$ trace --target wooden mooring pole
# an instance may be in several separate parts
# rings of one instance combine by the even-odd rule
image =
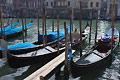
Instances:
[[[68,29],[66,29],[66,22],[64,22],[65,32],[65,48],[66,46],[65,51],[65,61],[64,74],[64,80],[68,80],[69,76],[68,65]]]
[[[80,0],[80,58],[82,55],[82,21],[81,23],[82,17],[82,5]]]
[[[57,31],[58,41],[57,44],[58,42],[57,48],[59,54],[59,46],[60,48],[59,44],[60,40],[59,42],[59,16],[57,16]]]
[[[65,65],[66,67],[68,62],[66,61],[68,61],[67,58],[68,50],[67,52],[68,46],[68,39],[66,26],[66,22],[64,22],[65,34],[65,48],[66,46],[65,51]]]
[[[3,37],[5,41],[6,39],[5,28],[3,20],[2,11],[2,7],[1,10],[1,24],[4,30],[4,34]]]
[[[4,40],[6,40],[5,28],[7,26],[4,26],[3,17],[2,15],[2,22],[4,30]]]
[[[115,0],[113,0],[112,9],[112,31],[111,44],[111,54],[112,52],[113,41],[114,31],[114,8]]]
[[[120,30],[119,32],[119,38],[118,47],[119,49],[120,43]]]
[[[39,14],[38,14],[37,18],[38,26],[37,24],[38,32],[38,36],[40,34],[39,29]]]
[[[52,32],[54,32],[54,8],[53,10],[53,14],[52,25]]]
[[[23,40],[23,44],[25,42],[24,39],[24,28],[23,17],[23,9],[21,10],[22,14],[22,30]]]
[[[95,43],[96,45],[97,34],[97,30],[98,18],[98,10],[96,10],[96,27],[95,38]]]
[[[90,46],[91,36],[91,32],[92,22],[93,12],[91,10],[90,15],[90,28],[89,39],[89,44]]]
[[[26,16],[25,18],[25,35],[27,35],[27,31],[26,20]]]
[[[47,43],[47,35],[46,24],[46,16],[43,18],[45,18],[44,23],[45,21],[45,47]]]
[[[1,26],[1,37],[3,40],[3,35],[2,24],[3,26],[2,21],[2,7],[0,7],[0,14]]]
[[[45,17],[45,6],[43,2],[43,12],[42,25],[42,29],[43,41],[43,45],[45,48],[45,42],[44,29],[44,23],[45,19],[44,21]]]
[[[42,76],[40,76],[40,80],[44,80],[44,77]]]
[[[11,26],[12,29],[12,18],[10,18]]]
[[[70,42],[72,47],[72,34],[71,34],[73,26],[72,21],[72,14],[73,10],[72,12],[73,9],[71,7],[71,11],[70,20]]]
[[[72,32],[73,30],[73,8],[71,8],[71,18],[72,28]]]

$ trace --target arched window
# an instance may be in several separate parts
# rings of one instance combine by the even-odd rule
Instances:
[[[90,7],[93,7],[93,2],[91,2],[90,5]]]
[[[96,7],[99,7],[99,2],[96,2]]]

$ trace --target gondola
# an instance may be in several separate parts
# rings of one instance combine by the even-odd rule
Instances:
[[[13,28],[14,28],[19,24],[20,24],[18,20],[16,23],[11,26],[5,27],[5,28],[5,32]],[[1,34],[1,28],[0,30],[0,34]],[[4,30],[4,29],[2,29],[3,32]]]
[[[42,48],[42,47],[37,50],[30,52],[32,51],[23,54],[19,52],[19,54],[14,52],[10,53],[7,53],[7,57],[8,63],[10,66],[10,67],[15,68],[23,67],[24,66],[38,63],[43,64],[47,63],[49,61],[57,56],[65,50],[65,43],[62,43],[62,45],[59,43],[60,47],[59,53],[56,52],[58,52],[57,49],[57,45],[59,44],[55,43],[54,43],[50,44],[51,45],[44,47],[46,48]],[[82,37],[86,37],[84,38],[85,40],[89,32],[89,26],[87,26],[83,32],[83,35],[86,35]],[[64,41],[64,39],[60,41],[60,42],[63,41]]]
[[[6,31],[5,32],[6,38],[9,39],[16,36],[20,35],[22,32],[22,27],[18,27],[20,28],[16,28],[10,29]],[[26,29],[30,27],[33,23],[33,21],[30,22],[30,23],[26,25]],[[0,39],[2,36],[2,34],[0,34]],[[24,25],[24,29],[25,31],[25,27]],[[3,34],[4,36],[4,32],[3,30]]]
[[[43,48],[42,39],[41,42],[39,38],[38,40],[38,41],[31,43],[27,42],[16,45],[8,47],[9,52],[14,54],[15,53],[20,54],[25,53],[37,50],[41,48]],[[48,33],[47,38],[48,39],[49,38],[50,40],[50,37],[52,41],[48,42],[47,42],[46,46],[49,46],[53,44],[57,44],[57,32],[53,32],[51,33],[52,32]],[[61,30],[59,34],[60,34],[60,41],[62,41],[65,37],[64,30]],[[3,56],[1,51],[1,47],[0,49],[0,58],[4,57]],[[70,33],[70,28],[68,25],[68,30]],[[40,38],[42,37],[38,37]],[[52,37],[51,38],[51,36],[52,36]],[[53,38],[53,39],[52,40],[52,38]],[[21,52],[22,52],[23,53],[21,53]]]
[[[42,43],[40,47],[40,44],[38,49],[37,47],[35,51],[35,48],[32,52],[33,47],[28,49],[27,47],[25,51],[24,47],[22,52],[21,49],[15,50],[11,51],[13,50],[9,51],[9,53],[7,55],[9,65],[14,68],[16,68],[32,64],[36,63],[34,62],[38,63],[42,63],[43,64],[42,62],[44,62],[44,59],[45,59],[47,58],[43,56],[45,56],[49,55],[48,59],[47,61],[46,59],[45,61],[46,62],[47,62],[51,59],[53,58],[54,55],[54,57],[58,55],[57,52],[56,48],[53,46],[57,46],[57,41],[55,41],[47,43],[47,47],[43,48],[43,44]],[[60,53],[64,51],[65,50],[64,45],[65,47],[65,43],[62,43],[62,45],[61,44],[61,43],[58,45],[62,46],[63,46],[63,47],[60,48]],[[88,34],[86,33],[89,32],[89,28],[87,31],[88,25],[83,32],[84,35]],[[61,41],[59,42],[64,42],[64,39],[60,40]],[[40,57],[42,56],[43,60],[42,59],[40,59],[37,58],[42,58]],[[35,43],[33,44],[38,44],[39,42]],[[46,51],[43,50],[48,50],[46,54]],[[14,63],[18,63],[21,65],[16,64]],[[37,60],[35,59],[39,59],[37,61],[35,61]],[[46,55],[42,55],[42,54],[44,54]],[[45,52],[40,52],[43,51]],[[25,61],[24,63],[22,62]],[[49,54],[48,52],[49,50]],[[51,58],[50,56],[51,55]],[[31,60],[33,61],[30,61]],[[50,57],[50,59],[49,58]]]
[[[72,48],[74,48],[79,45],[80,41],[80,32],[76,32],[78,33],[74,33],[70,34],[72,35]],[[90,27],[88,23],[87,24],[85,28],[82,32],[82,41],[84,42],[88,37],[90,31]]]
[[[62,47],[60,47],[59,52],[58,54],[57,51],[58,53],[57,49],[57,44],[56,43],[49,46],[44,47],[46,48],[41,48],[37,50],[30,52],[22,54],[14,55],[17,54],[17,53],[12,54],[14,53],[9,53],[8,51],[7,55],[7,59],[9,66],[13,68],[17,68],[29,65],[35,64],[39,63],[37,64],[41,63],[39,64],[44,64],[51,60],[57,56],[61,53],[64,52],[65,48],[64,46]]]
[[[98,40],[97,44],[92,47],[88,52],[75,62],[74,63],[73,58],[70,63],[71,71],[74,78],[75,76],[75,78],[81,75],[83,75],[93,71],[100,68],[101,67],[106,66],[110,64],[111,64],[112,60],[111,47],[111,40],[112,28],[110,28],[110,30],[102,37]],[[119,39],[119,33],[117,29],[115,28],[114,28],[113,43],[112,48],[113,46],[112,51],[115,51],[116,47],[117,47]]]

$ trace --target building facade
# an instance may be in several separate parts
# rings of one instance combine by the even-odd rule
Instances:
[[[99,16],[101,18],[106,19],[107,15],[107,0],[101,0],[101,12]]]
[[[6,17],[12,15],[13,5],[13,0],[6,0]]]
[[[64,18],[66,14],[67,16],[68,13],[67,8],[68,10],[67,5],[67,0],[45,0],[46,9],[46,13],[47,17],[52,17],[53,18],[58,16],[56,15],[62,16],[59,18]]]
[[[96,12],[97,9],[98,11],[99,16],[100,14],[101,4],[101,0],[66,0],[68,1],[68,9],[70,7],[74,8],[74,17],[79,17],[80,13],[79,9],[80,7],[80,1],[81,1],[82,7],[82,14],[83,18],[88,19],[90,18],[90,11],[93,10],[91,11]],[[94,14],[94,19],[96,15],[97,14]],[[70,5],[69,6],[69,4],[70,4]]]
[[[14,6],[13,11],[13,15],[20,16],[22,16],[21,12],[23,8],[24,16],[28,17],[32,17],[29,15],[36,15],[36,13],[38,9],[38,0],[14,0],[13,3],[13,8]]]
[[[119,18],[120,18],[120,0],[115,0],[114,13],[114,15],[116,19]],[[112,12],[112,6],[113,0],[107,0],[107,15],[110,16],[111,16]]]
[[[82,3],[82,9],[83,17],[87,17],[86,18],[91,15],[89,14],[91,10],[99,10],[99,14],[100,13],[101,5],[101,0],[5,0],[0,0],[1,1],[0,4],[1,5],[5,7],[3,7],[4,11],[2,12],[5,12],[9,14],[15,16],[13,15],[17,16],[21,16],[21,10],[24,9],[24,13],[26,13],[23,15],[30,17],[31,15],[34,16],[32,15],[36,16],[39,11],[40,14],[38,15],[42,16],[42,7],[43,3],[45,4],[46,8],[46,13],[47,17],[51,17],[55,16],[56,17],[58,15],[64,18],[65,16],[65,18],[69,18],[71,13],[70,8],[72,7],[74,10],[74,16],[75,18],[79,18],[80,14],[80,4],[79,2],[81,1]]]

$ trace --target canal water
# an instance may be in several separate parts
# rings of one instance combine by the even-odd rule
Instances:
[[[81,76],[77,78],[73,78],[71,74],[69,76],[69,80],[109,80],[107,79],[114,80],[120,80],[120,51],[118,47],[117,52],[113,53],[114,54],[114,58],[112,62],[112,65],[106,68],[101,69],[96,71],[97,72],[92,73],[82,76]],[[0,60],[0,80],[22,80],[32,73],[33,72],[39,68],[39,64],[28,66],[27,66],[20,68],[14,69],[9,67],[9,66],[5,58],[1,59]],[[32,19],[34,23],[27,31],[27,35],[25,37],[25,41],[29,42],[33,42],[37,41],[37,19],[33,19],[31,18],[27,19],[27,23],[29,23]],[[111,26],[112,23],[107,21],[103,21],[101,20],[99,21],[98,22],[98,39],[107,31],[108,31]],[[8,44],[8,46],[16,45],[17,44],[22,43],[22,35],[20,36],[16,36],[18,37],[7,40]],[[48,78],[50,80],[63,80],[64,75],[63,68],[61,68],[60,76],[56,77],[55,74]],[[94,43],[95,26],[96,22],[97,21],[93,20],[92,29],[92,37],[90,46],[91,45],[95,44]],[[52,21],[51,19],[47,19],[47,32],[51,32],[52,30]],[[89,40],[87,39],[84,44],[83,47],[83,51],[84,53],[88,51],[90,47],[89,48]],[[64,29],[64,21],[66,21],[68,27],[70,23],[70,21],[68,20],[62,20],[61,18],[60,23],[60,30]],[[79,46],[78,46],[74,55],[74,60],[80,59],[79,58]],[[115,21],[115,26],[120,32],[120,21]],[[79,31],[79,22],[78,20],[74,20],[75,28],[77,28]],[[83,20],[82,23],[82,29],[84,29],[86,25],[87,21],[85,20]],[[40,33],[42,33],[42,21],[40,18]],[[57,21],[56,19],[54,23],[55,27],[55,32],[57,29]],[[18,19],[14,18],[12,22],[13,23],[15,23]],[[5,19],[4,22],[7,22],[8,20],[9,19]],[[21,22],[21,19],[18,20]],[[20,25],[17,26],[21,26],[21,24]]]

